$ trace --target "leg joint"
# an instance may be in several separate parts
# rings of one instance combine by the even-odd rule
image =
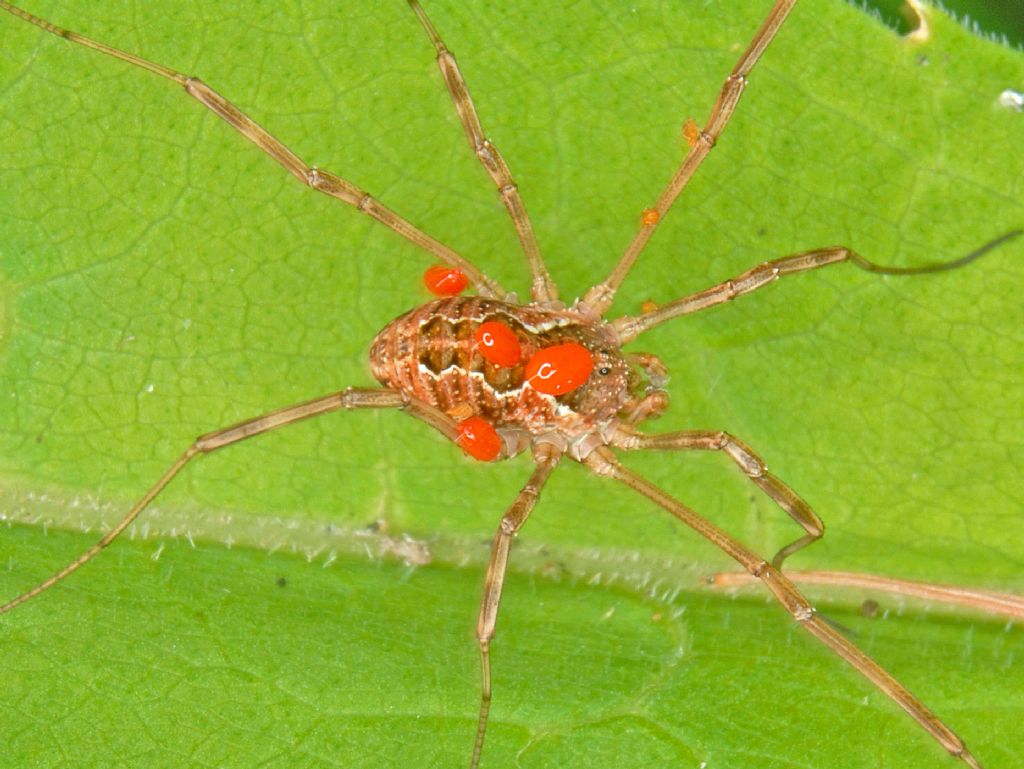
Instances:
[[[763,477],[767,469],[757,456],[742,442],[726,433],[720,433],[721,448],[742,470],[749,478],[756,479]]]
[[[808,605],[802,605],[794,608],[793,613],[794,618],[799,622],[804,623],[810,621],[815,616],[816,612],[815,607]]]

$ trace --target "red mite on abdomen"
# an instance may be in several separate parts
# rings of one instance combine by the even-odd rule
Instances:
[[[517,439],[557,432],[570,439],[590,432],[613,419],[630,398],[630,391],[639,381],[624,358],[612,330],[573,309],[546,309],[534,304],[523,306],[472,296],[434,300],[403,315],[388,324],[373,340],[369,356],[373,375],[386,386],[398,389],[454,415],[467,408],[500,430],[509,447],[527,443]],[[593,357],[594,367],[585,384],[561,395],[545,395],[526,382],[527,363],[539,350],[571,342],[586,348]],[[486,322],[499,322],[513,331],[522,349],[521,361],[510,368],[487,361],[480,351],[476,337],[477,327]]]

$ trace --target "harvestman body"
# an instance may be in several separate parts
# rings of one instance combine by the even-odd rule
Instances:
[[[785,558],[823,535],[822,521],[796,493],[768,472],[759,457],[742,442],[723,432],[685,431],[659,435],[640,434],[633,425],[665,409],[664,368],[654,356],[620,350],[643,332],[670,319],[720,304],[791,274],[846,261],[868,271],[892,274],[934,273],[966,264],[1012,234],[954,262],[911,269],[883,268],[842,247],[817,249],[767,262],[718,285],[634,316],[606,321],[603,316],[645,244],[727,125],[756,62],[780,28],[796,0],[778,0],[725,82],[704,129],[689,129],[690,151],[655,205],[643,212],[639,232],[609,276],[568,309],[558,301],[558,291],[544,265],[526,210],[504,159],[486,138],[457,64],[417,1],[409,0],[435,48],[438,63],[472,149],[493,180],[515,226],[531,272],[531,302],[523,306],[480,270],[348,181],[307,164],[237,108],[199,80],[55,26],[0,0],[2,9],[46,31],[174,81],[309,187],[345,202],[413,242],[469,280],[479,296],[437,299],[393,321],[375,338],[371,351],[372,372],[385,387],[348,389],[261,416],[198,438],[102,540],[48,579],[0,608],[0,614],[40,594],[87,562],[118,537],[193,457],[298,421],[341,409],[399,408],[467,447],[465,425],[474,419],[496,437],[483,459],[506,458],[530,449],[536,464],[531,476],[503,516],[494,539],[477,626],[482,674],[481,706],[470,766],[479,765],[491,700],[490,643],[494,634],[511,542],[532,511],[546,480],[564,455],[597,473],[620,482],[659,505],[724,551],[764,585],[796,621],[894,700],[951,754],[976,769],[981,767],[960,738],[899,682],[829,625],[780,569]],[[621,465],[611,449],[722,451],[805,530],[802,536],[767,561],[657,487]],[[585,377],[561,390],[545,391],[530,364],[548,353],[549,372],[566,362],[553,352],[565,349],[585,356]],[[517,353],[513,363],[498,365],[482,354],[475,337],[488,322],[510,330]]]

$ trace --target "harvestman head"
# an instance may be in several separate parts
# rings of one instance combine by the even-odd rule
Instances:
[[[631,316],[605,319],[614,297],[652,235],[726,127],[747,83],[747,77],[795,4],[795,0],[778,0],[727,78],[703,128],[688,124],[690,151],[656,202],[642,212],[638,232],[611,273],[569,308],[560,302],[557,287],[547,270],[517,185],[500,152],[486,137],[457,63],[417,0],[409,0],[435,50],[437,61],[471,148],[491,178],[513,222],[531,274],[531,302],[523,305],[474,265],[348,181],[310,165],[202,81],[58,27],[0,0],[2,9],[57,36],[173,81],[305,184],[368,215],[423,249],[447,267],[428,271],[427,282],[442,297],[394,320],[375,338],[371,351],[371,369],[383,387],[348,389],[260,416],[198,438],[102,539],[48,579],[0,607],[1,614],[42,593],[86,563],[117,538],[192,458],[284,426],[340,409],[400,409],[425,422],[481,460],[503,459],[530,449],[536,464],[531,476],[504,513],[493,542],[477,624],[482,677],[480,711],[470,764],[475,769],[480,762],[491,698],[490,642],[493,638],[512,539],[529,517],[550,474],[564,455],[650,499],[725,552],[763,584],[796,621],[897,703],[951,754],[975,769],[981,767],[960,738],[898,681],[827,623],[782,571],[784,559],[823,536],[823,521],[791,488],[770,473],[752,448],[725,432],[686,431],[655,435],[641,433],[633,426],[666,408],[665,367],[651,354],[622,352],[622,347],[653,327],[752,292],[784,276],[844,262],[871,272],[899,275],[933,273],[961,267],[1018,232],[1011,233],[956,261],[913,268],[883,268],[845,247],[819,248],[766,262],[705,290]],[[613,450],[721,451],[804,530],[801,536],[766,560],[659,488],[619,463]],[[477,297],[456,296],[467,283],[475,289]]]

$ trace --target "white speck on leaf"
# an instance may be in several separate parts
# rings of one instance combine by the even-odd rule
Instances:
[[[1024,93],[1008,88],[1001,92],[997,101],[998,106],[1002,107],[1009,110],[1019,112],[1024,111]]]

